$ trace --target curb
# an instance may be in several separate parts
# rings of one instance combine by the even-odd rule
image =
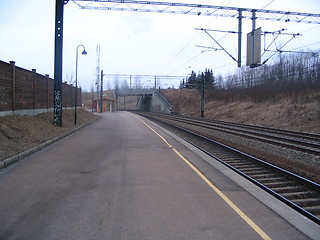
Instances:
[[[100,119],[101,119],[101,115],[98,119],[92,121],[85,124],[66,133],[49,140],[34,147],[19,153],[1,161],[0,162],[0,169],[5,168],[18,161],[32,154],[41,150],[50,145],[63,139],[81,129],[91,124]]]

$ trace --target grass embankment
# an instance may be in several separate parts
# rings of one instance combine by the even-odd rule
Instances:
[[[77,114],[77,125],[74,125],[74,110],[63,110],[63,127],[58,127],[53,124],[53,112],[44,113],[33,116],[23,115],[24,116],[19,115],[0,117],[0,161],[38,145],[54,138],[72,131],[77,128],[95,120],[100,117],[98,115],[94,115],[83,109],[79,108]]]

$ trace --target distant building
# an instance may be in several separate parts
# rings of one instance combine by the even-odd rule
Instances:
[[[97,112],[111,112],[116,111],[116,100],[107,96],[103,96],[102,109],[102,111],[101,110],[100,108],[101,104],[101,98],[94,99],[92,102],[92,108]]]

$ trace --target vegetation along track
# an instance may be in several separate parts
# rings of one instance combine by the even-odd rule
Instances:
[[[318,224],[320,224],[320,184],[312,181],[279,167],[228,146],[212,139],[209,129],[213,129],[221,128],[221,131],[239,135],[243,134],[246,137],[259,141],[267,142],[271,144],[279,145],[282,147],[294,148],[295,151],[308,151],[309,154],[317,154],[319,151],[319,137],[315,134],[300,133],[296,132],[232,123],[183,117],[164,114],[137,112],[138,114],[163,124],[170,128],[181,133],[186,140],[207,153],[217,160],[235,171],[290,206]]]

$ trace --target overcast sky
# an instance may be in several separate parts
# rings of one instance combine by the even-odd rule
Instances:
[[[207,28],[216,30],[237,31],[238,18],[223,18],[199,16],[166,14],[88,10],[79,9],[77,5],[70,1],[65,7],[64,20],[63,79],[69,81],[71,77],[75,78],[76,47],[80,44],[84,45],[88,54],[86,56],[79,54],[78,81],[82,88],[89,90],[96,79],[96,46],[100,44],[100,68],[109,74],[186,75],[193,70],[197,72],[202,71],[206,68],[213,69],[214,75],[231,73],[237,70],[237,64],[223,51],[206,52],[194,45],[212,46],[217,47],[212,40],[202,31],[196,31],[195,28]],[[55,0],[0,0],[0,60],[7,62],[15,61],[17,66],[31,70],[35,68],[39,74],[49,74],[53,79],[54,59],[54,34]],[[320,13],[320,0],[314,0],[189,0],[166,0],[173,2],[179,2],[262,9],[302,12],[315,13]],[[320,50],[320,24],[302,24],[267,21],[260,20],[256,22],[256,27],[262,27],[262,31],[273,31],[285,28],[287,33],[301,33],[302,37],[296,37],[283,50],[308,51]],[[212,36],[237,59],[237,35],[215,32],[211,32]],[[243,20],[243,38],[242,63],[245,64],[245,56],[246,34],[251,31],[252,24],[250,20]],[[178,80],[169,82],[162,79],[160,87],[178,86]],[[284,44],[290,36],[283,36],[277,41],[277,45]],[[104,85],[112,86],[114,81],[108,78],[109,84]],[[264,55],[262,61],[269,56]]]

